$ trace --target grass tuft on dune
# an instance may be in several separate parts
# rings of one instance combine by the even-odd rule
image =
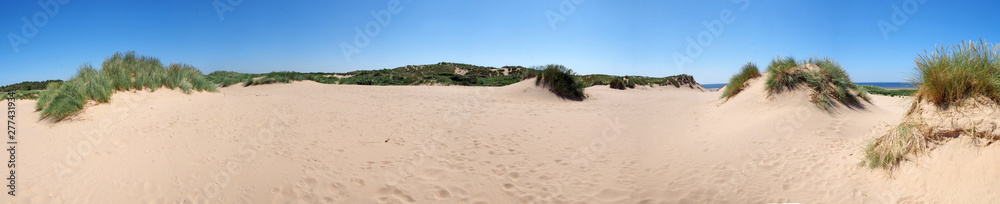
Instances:
[[[862,164],[872,169],[877,168],[890,169],[894,167],[902,161],[905,160],[907,155],[923,152],[929,146],[929,141],[925,140],[923,132],[920,129],[920,124],[912,122],[904,122],[890,129],[887,134],[872,141],[864,148],[865,156]]]
[[[967,42],[957,45],[939,47],[935,52],[925,55],[919,55],[916,60],[916,70],[918,74],[916,81],[921,87],[915,96],[920,101],[928,101],[940,106],[946,106],[973,97],[982,96],[1000,103],[1000,61],[998,61],[998,48],[995,44],[991,45],[982,41],[978,43]]]
[[[746,87],[747,83],[750,79],[756,78],[762,76],[757,66],[753,62],[749,62],[742,67],[740,72],[732,77],[729,82],[726,86],[726,89],[722,93],[721,97],[727,99],[731,98],[740,92]]]
[[[542,70],[537,74],[536,81],[536,85],[541,85],[549,87],[550,91],[563,98],[574,100],[582,100],[587,97],[584,94],[584,86],[576,73],[562,65],[551,64],[538,68]]]
[[[957,45],[940,47],[934,52],[924,55],[919,55],[915,61],[917,73],[916,82],[920,88],[915,92],[916,99],[900,125],[872,141],[865,149],[865,159],[861,162],[871,168],[892,169],[913,155],[930,150],[935,143],[960,136],[968,136],[975,141],[980,138],[988,140],[987,144],[1000,139],[1000,130],[982,127],[996,127],[990,123],[997,121],[996,114],[988,114],[996,111],[997,104],[1000,104],[1000,63],[996,44],[987,44],[980,39],[979,43],[967,42]]]
[[[845,70],[835,61],[829,58],[821,58],[815,57],[808,60],[800,62],[791,57],[779,58],[773,59],[767,70],[769,75],[765,83],[766,89],[772,95],[796,89],[803,85],[813,90],[810,101],[817,105],[817,107],[829,112],[836,101],[848,106],[860,106],[860,99],[869,100],[866,92],[851,81]]]
[[[173,89],[179,88],[185,93],[189,94],[193,91],[217,91],[215,84],[207,80],[199,70],[189,65],[179,64],[171,64],[169,69],[165,68],[155,57],[137,56],[134,51],[124,53],[116,53],[104,61],[100,72],[88,64],[82,65],[77,74],[67,81],[62,83],[50,83],[45,90],[39,93],[39,100],[36,105],[36,110],[41,111],[42,118],[46,118],[56,121],[60,121],[79,112],[87,102],[92,100],[99,103],[106,103],[110,101],[110,96],[116,91],[142,90],[148,88],[154,91],[162,87]]]

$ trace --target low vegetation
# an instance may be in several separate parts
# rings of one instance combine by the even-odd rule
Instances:
[[[536,85],[541,85],[549,88],[555,94],[563,98],[574,100],[582,100],[586,97],[584,93],[584,86],[580,79],[576,74],[576,73],[562,65],[551,64],[538,68],[542,70],[537,74],[536,81]]]
[[[867,145],[864,150],[865,154],[865,160],[862,164],[870,168],[879,168],[890,169],[905,159],[907,155],[920,153],[928,147],[928,141],[924,139],[923,131],[919,129],[920,125],[912,122],[904,122],[890,129],[886,135],[878,138]]]
[[[520,66],[505,66],[500,68],[479,66],[457,63],[442,62],[437,64],[425,65],[410,65],[392,69],[370,70],[362,70],[343,73],[332,73],[314,72],[310,73],[288,72],[274,72],[262,74],[252,74],[227,71],[218,71],[210,73],[205,77],[222,88],[237,84],[248,86],[308,80],[326,84],[386,85],[451,85],[474,86],[504,86],[516,83],[528,78],[533,78],[542,73],[544,68],[528,68]],[[677,87],[686,86],[693,88],[696,83],[691,75],[680,75],[664,77],[618,76],[598,74],[576,76],[585,87],[597,85],[610,85],[616,81],[620,81],[623,88],[633,88],[637,85],[652,86],[672,86]]]
[[[839,102],[847,106],[852,107],[860,106],[859,99],[868,100],[866,93],[858,88],[850,79],[845,70],[841,68],[840,64],[829,58],[812,58],[807,61],[800,62],[791,57],[775,58],[768,67],[767,70],[769,75],[765,82],[766,88],[770,94],[776,94],[798,88],[803,85],[812,90],[811,101],[823,110],[830,111],[835,102]]]
[[[916,78],[916,83],[920,85],[920,89],[915,95],[918,101],[928,101],[940,106],[946,106],[973,97],[985,97],[996,102],[1000,102],[1000,61],[998,61],[998,47],[981,41],[979,43],[967,42],[957,45],[937,48],[935,52],[928,55],[919,55],[916,60],[916,72],[920,76]]]
[[[751,79],[756,78],[761,76],[758,68],[753,62],[749,62],[742,67],[740,72],[732,77],[729,82],[726,86],[722,93],[721,97],[727,99],[731,98],[743,90],[747,86],[747,82]]]
[[[156,58],[141,56],[136,56],[134,52],[114,54],[103,62],[102,69],[98,71],[88,64],[82,65],[77,74],[69,80],[62,83],[48,83],[46,90],[39,92],[36,110],[41,111],[42,118],[46,118],[56,121],[62,120],[80,111],[88,101],[94,101],[98,103],[108,103],[114,91],[124,91],[150,89],[154,91],[160,88],[179,89],[185,93],[190,93],[194,91],[217,91],[216,85],[211,82],[197,69],[189,65],[179,64],[171,64],[167,69]]]
[[[48,84],[53,83],[60,83],[64,81],[60,80],[48,80],[46,81],[27,81],[9,85],[0,87],[0,92],[6,93],[14,91],[23,91],[40,90],[44,90]]]
[[[898,89],[890,90],[883,88],[875,86],[869,85],[858,85],[858,89],[864,92],[871,94],[888,96],[897,97],[901,97],[912,96],[916,93],[918,89]]]
[[[53,83],[62,83],[62,80],[48,80],[46,81],[27,81],[9,85],[0,87],[0,96],[0,100],[6,100],[8,97],[8,93],[14,92],[14,99],[38,99],[40,93],[46,88],[48,84]]]
[[[487,67],[456,63],[442,63],[427,65],[411,65],[392,69],[370,70],[362,70],[343,73],[330,73],[316,72],[310,73],[288,72],[274,72],[263,74],[250,74],[225,71],[217,71],[209,74],[206,78],[223,87],[241,83],[244,86],[248,86],[308,80],[326,84],[386,85],[454,85],[477,86],[503,86],[519,82],[525,78],[526,74],[530,69],[517,66],[506,66],[501,68]]]
[[[996,120],[995,115],[968,114],[964,111],[995,112],[996,104],[1000,103],[1000,63],[996,44],[965,42],[959,45],[942,47],[926,55],[920,55],[915,59],[917,74],[915,81],[919,88],[914,95],[916,99],[904,118],[902,123],[885,134],[874,140],[864,149],[866,157],[861,163],[870,168],[892,169],[912,156],[928,151],[933,145],[949,138],[956,138],[960,136],[968,136],[974,141],[978,138],[986,139],[988,144],[1000,139],[1000,135],[994,135],[998,130],[977,129],[992,120]],[[943,119],[936,119],[931,117],[950,117]],[[953,108],[966,105],[970,108]],[[983,106],[972,104],[993,104]]]
[[[695,88],[694,85],[697,85],[692,76],[684,74],[665,77],[628,76],[619,76],[600,74],[593,74],[589,75],[579,76],[585,87],[588,87],[598,85],[613,85],[615,86],[610,88],[625,90],[619,87],[633,88],[637,85],[642,86],[672,86],[677,87],[686,86],[690,88]],[[618,81],[621,81],[621,86],[618,86]]]

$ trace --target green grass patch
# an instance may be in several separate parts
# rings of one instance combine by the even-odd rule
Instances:
[[[865,92],[852,82],[844,69],[835,61],[829,58],[812,58],[807,61],[800,62],[791,57],[779,58],[774,59],[768,67],[768,71],[769,75],[765,82],[766,88],[771,95],[791,90],[804,86],[814,91],[811,95],[809,100],[825,111],[830,111],[835,102],[839,102],[849,107],[860,107],[860,99],[869,100]]]
[[[747,82],[751,79],[756,78],[761,76],[760,72],[757,66],[753,62],[749,62],[742,67],[740,72],[732,77],[727,85],[725,90],[723,90],[721,97],[728,99],[734,96],[743,90],[747,86]]]
[[[197,69],[189,65],[181,64],[172,64],[166,69],[156,58],[143,56],[136,56],[134,52],[116,53],[104,61],[100,72],[88,64],[82,65],[77,74],[67,81],[62,83],[48,83],[46,90],[39,92],[36,110],[41,111],[42,118],[46,118],[56,121],[60,121],[79,112],[89,100],[101,103],[106,103],[110,101],[110,96],[116,91],[142,90],[147,88],[154,91],[160,88],[179,89],[188,94],[194,91],[217,91],[216,85],[210,81]]]
[[[858,89],[864,92],[871,94],[882,95],[887,96],[898,97],[913,96],[919,89],[898,89],[890,90],[875,86],[869,85],[858,85]]]
[[[916,68],[917,75],[915,81],[920,87],[915,95],[918,101],[929,101],[940,106],[946,106],[972,97],[983,96],[996,102],[1000,102],[1000,61],[998,61],[998,47],[994,44],[985,43],[981,39],[978,43],[970,42],[963,42],[957,45],[940,47],[934,52],[924,55],[919,55],[916,59]]]
[[[586,97],[584,93],[584,86],[576,73],[562,65],[551,64],[543,67],[539,67],[541,70],[536,79],[536,85],[542,85],[549,88],[552,92],[561,97],[572,100],[582,100]]]

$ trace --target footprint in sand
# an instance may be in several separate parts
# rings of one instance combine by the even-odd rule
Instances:
[[[353,178],[352,177],[351,182],[360,187],[364,187],[366,186],[365,181],[364,179],[358,178]]]
[[[627,190],[612,188],[605,188],[593,196],[597,199],[603,201],[622,201],[630,196],[631,193]]]
[[[408,203],[413,203],[417,201],[413,197],[399,189],[395,187],[390,186],[386,186],[379,189],[375,192],[378,196],[377,200],[381,203],[399,202]]]

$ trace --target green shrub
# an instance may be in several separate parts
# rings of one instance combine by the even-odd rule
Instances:
[[[583,92],[583,86],[581,82],[574,72],[562,65],[551,64],[544,67],[544,68],[536,79],[536,85],[541,85],[549,87],[550,91],[563,98],[574,100],[582,100],[586,97]]]
[[[1000,60],[998,60],[998,47],[994,44],[987,44],[980,39],[980,43],[967,42],[957,45],[939,47],[935,52],[924,55],[918,55],[916,62],[916,69],[917,73],[916,82],[920,87],[916,95],[917,101],[929,101],[939,106],[943,106],[962,101],[967,98],[978,96],[986,97],[995,102],[1000,102]]]
[[[740,72],[732,77],[729,82],[726,86],[726,88],[723,92],[721,97],[728,99],[734,96],[740,92],[746,87],[748,80],[762,76],[761,75],[756,65],[749,61],[747,64],[743,66]]]
[[[624,76],[623,79],[625,87],[632,89],[634,89],[636,85],[636,80],[639,80],[638,77],[634,77]],[[645,85],[649,85],[651,83],[647,81],[643,84]],[[637,79],[632,79],[635,78]]]
[[[612,88],[614,89],[625,90],[626,88],[626,86],[624,80],[620,78],[614,78],[613,80],[612,78],[609,84],[611,89]]]

